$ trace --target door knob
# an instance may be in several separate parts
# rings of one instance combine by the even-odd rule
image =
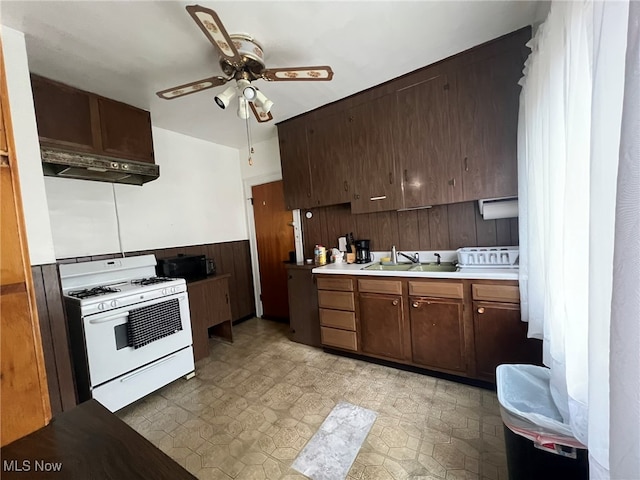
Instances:
[[[419,304],[418,302],[414,302],[412,305],[413,308],[418,308]]]
[[[397,306],[399,302],[399,300],[395,299],[397,300],[393,300],[392,304],[393,306]]]
[[[477,311],[479,314],[483,314],[485,312],[485,308],[483,307],[479,307],[477,310]]]

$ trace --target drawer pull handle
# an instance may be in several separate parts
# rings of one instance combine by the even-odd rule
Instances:
[[[412,306],[413,308],[417,308],[419,307],[419,303],[417,302],[413,302]]]
[[[479,307],[477,310],[477,311],[479,314],[483,314],[485,312],[485,308],[483,307]]]
[[[399,300],[395,299],[397,300],[393,300],[392,304],[393,306],[397,306],[399,304]]]
[[[378,196],[370,197],[370,201],[374,201],[383,200],[387,198],[387,196],[385,195],[381,196]]]

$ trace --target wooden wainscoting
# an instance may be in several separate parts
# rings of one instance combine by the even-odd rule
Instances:
[[[352,214],[349,204],[307,209],[302,212],[312,212],[312,218],[308,219],[303,215],[303,237],[305,258],[313,258],[314,244],[322,244],[329,248],[337,246],[337,238],[352,231],[356,239],[371,239],[371,250],[388,251],[393,244],[400,250],[416,251],[421,250],[454,250],[461,247],[478,246],[518,245],[518,218],[491,220],[483,220],[476,201],[431,207],[427,209],[404,211],[392,211],[363,214]]]

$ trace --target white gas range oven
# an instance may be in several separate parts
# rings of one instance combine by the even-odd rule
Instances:
[[[134,257],[60,265],[60,275],[67,313],[71,346],[79,398],[81,402],[93,397],[113,412],[125,406],[182,376],[190,378],[195,370],[188,299],[185,280],[181,279],[155,277],[156,260],[154,254]]]

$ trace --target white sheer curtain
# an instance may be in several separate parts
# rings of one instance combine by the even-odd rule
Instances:
[[[591,478],[609,478],[609,351],[616,186],[624,80],[628,2],[592,2],[583,0],[571,2],[553,2],[547,19],[540,27],[530,45],[533,51],[526,63],[520,105],[518,150],[520,223],[520,282],[523,321],[529,321],[529,336],[543,339],[543,360],[551,370],[551,389],[556,405],[578,439],[590,449]]]

